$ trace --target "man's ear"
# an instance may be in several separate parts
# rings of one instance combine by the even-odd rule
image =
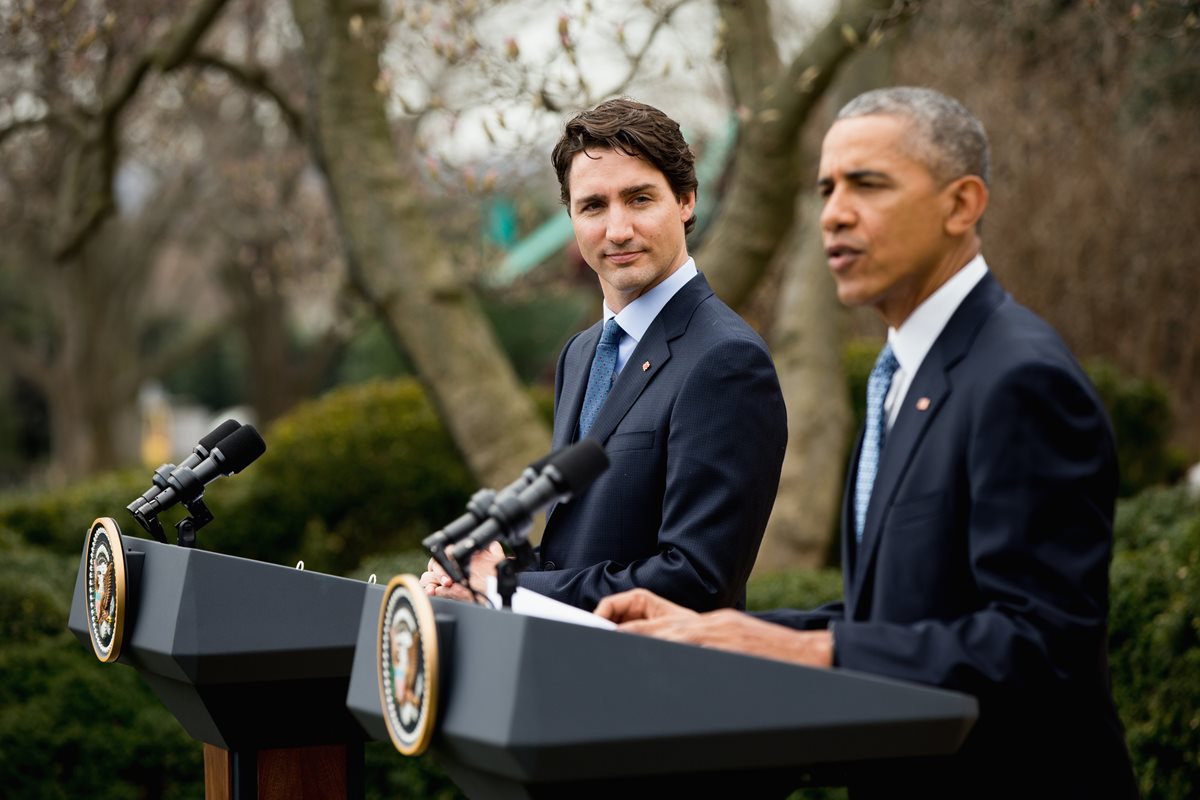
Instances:
[[[968,175],[959,178],[950,183],[945,190],[949,205],[949,213],[944,222],[946,233],[955,236],[961,236],[973,231],[988,205],[989,193],[987,186],[979,176]]]
[[[696,193],[693,189],[678,199],[681,207],[681,221],[686,222],[694,216],[696,200]]]

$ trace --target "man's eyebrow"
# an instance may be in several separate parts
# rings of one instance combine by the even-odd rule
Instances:
[[[859,181],[865,179],[874,179],[890,181],[892,177],[887,173],[876,170],[863,169],[851,171],[846,173],[847,178],[854,181]]]
[[[622,197],[628,197],[655,189],[653,183],[644,183],[639,185],[634,186],[623,189],[620,193]]]
[[[595,202],[603,202],[603,197],[599,194],[590,194],[592,195],[583,196],[572,199],[572,206],[579,207]]]
[[[876,170],[863,169],[849,171],[843,174],[843,179],[852,183],[857,183],[867,180],[878,180],[887,182],[891,182],[892,178],[888,173]],[[835,182],[833,178],[828,176],[820,177],[817,183],[817,188],[822,190],[831,188]]]

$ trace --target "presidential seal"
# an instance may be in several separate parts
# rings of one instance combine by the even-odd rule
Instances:
[[[124,551],[119,529],[114,519],[105,517],[93,521],[86,540],[86,572],[87,590],[85,594],[86,612],[93,649],[98,659],[106,663],[116,661],[120,654],[127,608],[126,601],[127,572]]]
[[[394,747],[404,755],[420,755],[428,747],[436,721],[438,662],[438,647],[436,627],[431,602],[413,575],[400,575],[393,578],[386,587],[380,615],[378,634],[378,668],[381,702],[384,720]]]

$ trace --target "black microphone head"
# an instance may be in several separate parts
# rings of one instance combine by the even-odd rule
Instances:
[[[213,450],[220,453],[220,470],[222,474],[229,475],[239,472],[255,460],[265,452],[266,448],[265,442],[253,426],[246,424],[220,441]]]
[[[578,493],[588,486],[608,468],[609,461],[603,447],[594,439],[586,438],[549,456],[547,468],[553,467],[560,473],[562,480],[562,488],[572,493]]]
[[[552,452],[531,463],[528,468],[530,470],[539,475],[552,461],[558,454],[565,451],[565,447],[563,450]]]
[[[232,419],[227,419],[199,440],[197,449],[202,449],[206,454],[225,439],[243,426],[240,423]]]

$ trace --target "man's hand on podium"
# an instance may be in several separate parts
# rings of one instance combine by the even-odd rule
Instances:
[[[799,631],[762,620],[732,609],[724,609],[701,614],[670,602],[644,589],[639,588],[604,598],[593,612],[618,624],[620,630],[672,641],[681,642],[817,667],[832,667],[833,641],[830,631]]]
[[[453,599],[468,602],[474,602],[473,594],[467,587],[457,582],[434,560],[430,559],[426,571],[420,577],[419,582],[427,594],[441,598]],[[506,557],[499,542],[492,542],[486,550],[477,551],[473,556],[470,564],[469,579],[472,587],[481,594],[486,593],[487,579],[496,575],[496,565]]]

